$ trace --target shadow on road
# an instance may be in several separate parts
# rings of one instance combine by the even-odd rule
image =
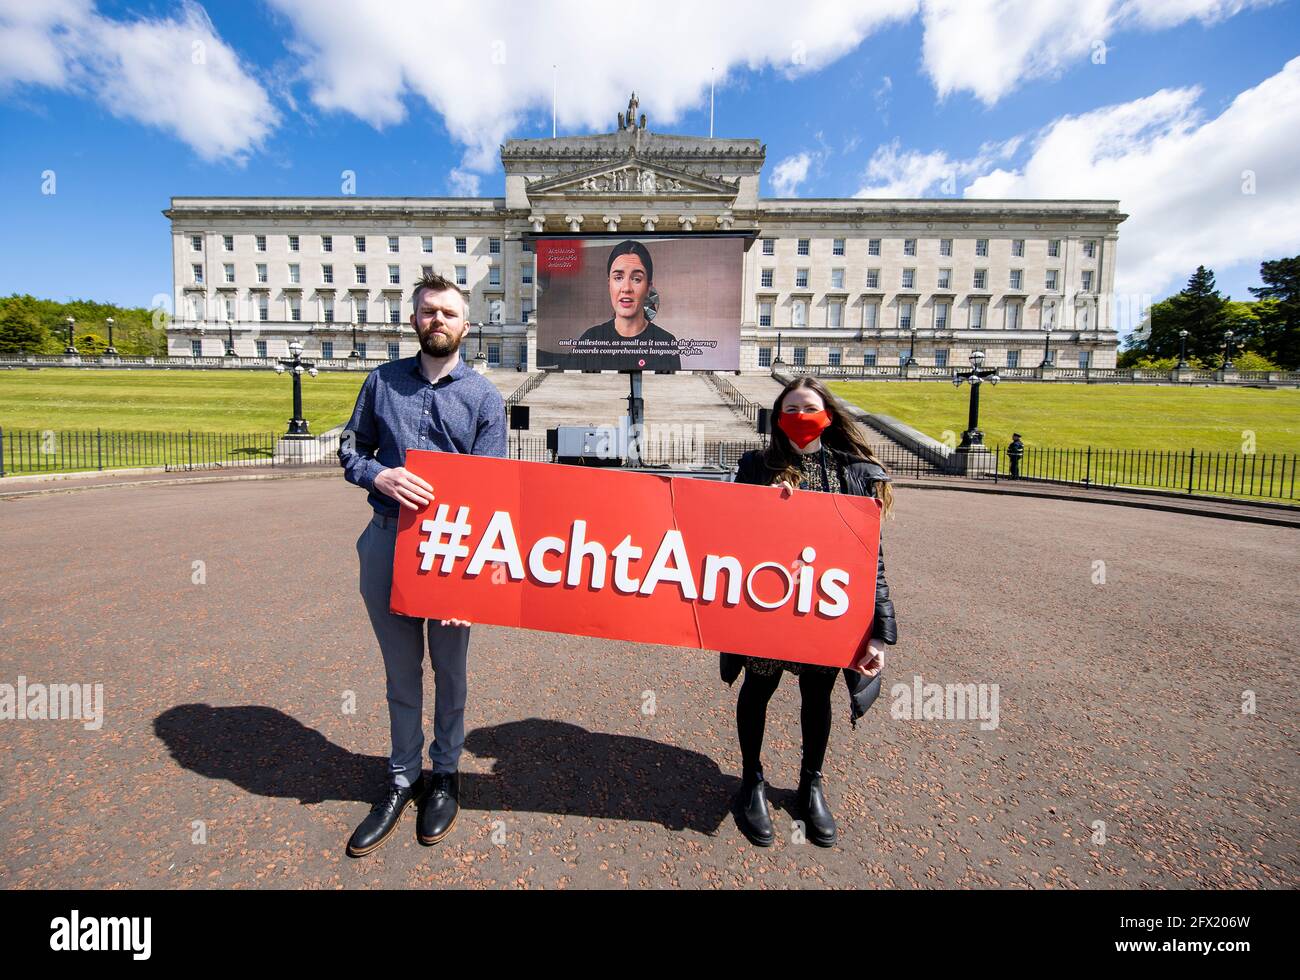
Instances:
[[[658,823],[668,829],[715,834],[727,814],[740,780],[725,773],[707,755],[638,737],[592,732],[571,723],[533,718],[469,731],[465,748],[478,757],[495,760],[491,774],[461,773],[461,803],[467,810],[535,812]],[[181,766],[207,778],[227,780],[251,793],[315,803],[333,799],[371,804],[381,793],[386,776],[387,758],[350,752],[275,708],[257,705],[219,707],[186,703],[169,709],[154,720],[154,732]]]

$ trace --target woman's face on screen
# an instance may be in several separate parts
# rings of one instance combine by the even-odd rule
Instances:
[[[649,291],[649,280],[640,258],[634,254],[625,254],[617,257],[610,268],[609,277],[610,299],[616,316],[622,318],[635,318],[641,313]]]

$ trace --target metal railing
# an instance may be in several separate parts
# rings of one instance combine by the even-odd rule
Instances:
[[[546,372],[537,371],[531,374],[526,379],[509,397],[506,401],[507,411],[515,405],[520,404],[527,395],[541,384],[546,378]]]
[[[756,426],[758,419],[759,411],[762,406],[749,399],[728,380],[712,372],[705,372],[704,378],[724,402],[740,416]]]

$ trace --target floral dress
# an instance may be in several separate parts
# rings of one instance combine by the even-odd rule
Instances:
[[[838,493],[842,492],[838,467],[833,457],[822,448],[817,451],[801,455],[802,478],[798,489]],[[747,657],[745,664],[745,669],[766,677],[784,670],[797,675],[806,672],[838,673],[839,668],[788,661],[753,657]],[[823,466],[825,475],[823,479]]]

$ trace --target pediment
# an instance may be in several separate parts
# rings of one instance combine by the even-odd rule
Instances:
[[[703,197],[732,199],[738,192],[738,183],[656,163],[652,165],[634,155],[618,161],[605,161],[586,168],[526,182],[525,190],[531,200],[540,197],[581,197]]]

